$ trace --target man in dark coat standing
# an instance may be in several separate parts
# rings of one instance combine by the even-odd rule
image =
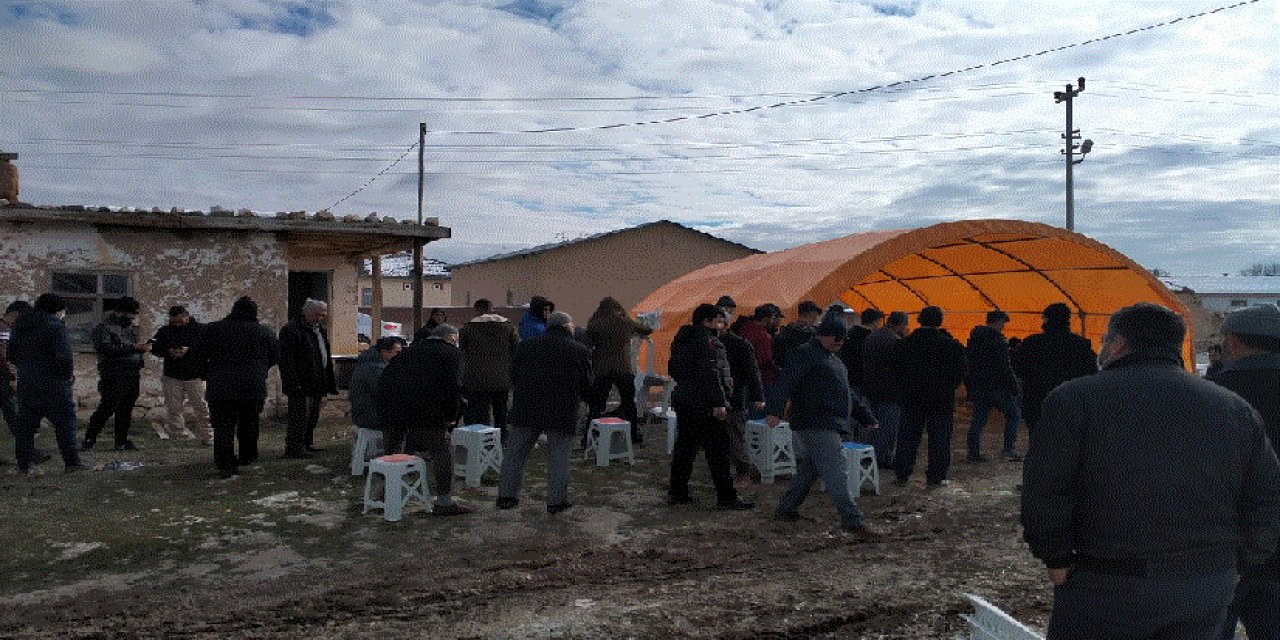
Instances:
[[[863,358],[863,349],[866,340],[872,332],[879,328],[884,318],[884,313],[878,309],[872,308],[866,308],[859,316],[860,322],[848,328],[846,338],[839,355],[848,372],[849,385],[860,392],[865,392],[862,388],[864,375]]]
[[[7,358],[6,354],[13,327],[19,316],[31,310],[31,305],[25,301],[18,300],[9,304],[0,318],[0,419],[3,419],[12,435],[17,436],[17,420],[15,399],[17,382],[16,368]]]
[[[323,322],[328,316],[328,304],[322,301],[307,298],[302,307],[300,316],[287,323],[280,331],[281,360],[280,369],[283,390],[288,400],[288,422],[284,455],[288,458],[311,458],[317,449],[314,445],[314,431],[318,422],[324,395],[337,393],[329,340]]]
[[[1016,442],[1020,417],[1018,402],[1019,387],[1011,366],[1008,344],[1002,332],[1010,318],[1004,311],[994,310],[986,314],[986,324],[974,327],[970,333],[967,349],[968,374],[966,380],[967,393],[974,407],[967,440],[968,450],[967,461],[973,463],[986,462],[987,458],[981,455],[981,436],[992,408],[998,409],[1005,418],[1003,454],[1007,459],[1017,461],[1023,458],[1016,448]]]
[[[526,461],[541,435],[546,433],[548,455],[547,492],[547,512],[553,515],[572,507],[568,496],[569,456],[578,420],[579,401],[590,398],[591,357],[588,349],[573,337],[573,322],[565,312],[552,312],[548,317],[548,328],[543,334],[523,341],[517,348],[512,370],[513,405],[512,410],[513,431],[505,447],[496,504],[499,509],[509,509],[518,505]]]
[[[384,447],[387,453],[424,451],[431,460],[433,480],[430,486],[436,496],[432,514],[440,516],[470,513],[472,509],[456,504],[451,495],[454,463],[450,432],[461,415],[461,399],[462,353],[458,346],[458,330],[449,324],[441,324],[424,340],[416,341],[389,362],[379,379],[377,388],[378,416],[384,434]]]
[[[790,350],[811,340],[816,334],[816,327],[824,310],[811,300],[804,300],[797,306],[797,319],[781,328],[774,337],[773,344],[773,354],[776,365],[780,370],[786,366],[786,360]]]
[[[863,391],[880,427],[867,433],[867,442],[874,447],[878,466],[882,469],[892,469],[902,409],[894,359],[895,344],[907,333],[909,316],[904,311],[894,311],[889,314],[886,324],[868,335],[863,346]]]
[[[267,395],[266,380],[270,369],[280,362],[280,346],[273,331],[258,322],[258,306],[246,295],[235,302],[229,315],[223,319],[206,325],[189,355],[205,374],[205,396],[209,406],[213,437],[214,463],[223,479],[235,478],[240,466],[250,465],[257,461],[260,418]]]
[[[135,324],[141,307],[136,300],[126,296],[117,300],[113,309],[102,322],[95,326],[90,335],[98,360],[100,404],[89,418],[83,445],[84,450],[92,449],[107,420],[114,416],[114,445],[116,450],[136,450],[136,446],[129,438],[133,411],[140,392],[140,371],[144,365],[143,354],[151,351],[151,344],[139,341]]]
[[[1059,302],[1048,305],[1043,311],[1042,333],[1030,336],[1024,340],[1012,357],[1013,368],[1021,382],[1022,394],[1022,415],[1029,433],[1039,423],[1043,400],[1053,389],[1064,382],[1097,372],[1096,355],[1088,339],[1070,332],[1071,310],[1065,303]]]
[[[894,356],[895,372],[903,406],[903,410],[895,456],[896,485],[906,486],[914,468],[922,435],[927,432],[929,441],[926,483],[930,489],[946,485],[949,470],[956,390],[965,374],[965,347],[940,328],[944,314],[938,306],[927,306],[918,315],[919,328],[896,343]]]
[[[1212,380],[1241,396],[1259,413],[1265,425],[1273,450],[1280,445],[1280,310],[1271,305],[1258,305],[1233,312],[1226,317],[1220,329],[1224,337],[1225,362],[1222,369]],[[1242,564],[1241,573],[1222,633],[1225,640],[1235,637],[1237,619],[1243,623],[1249,638],[1280,639],[1280,557],[1274,548],[1270,557],[1263,565]]]
[[[642,440],[637,413],[635,379],[630,349],[631,337],[649,335],[653,330],[629,316],[623,306],[613,297],[604,297],[589,320],[586,333],[586,342],[591,351],[593,383],[589,405],[589,418],[594,419],[604,414],[610,392],[616,387],[620,400],[618,416],[632,425],[631,436],[634,443],[639,444]]]
[[[492,312],[492,305],[489,300],[481,298],[472,305],[477,315],[459,329],[459,345],[463,354],[463,387],[467,402],[464,420],[465,424],[486,424],[502,429],[504,441],[506,437],[512,361],[519,341],[516,328],[506,317]]]
[[[1218,638],[1236,582],[1237,564],[1260,565],[1274,555],[1280,531],[1280,467],[1258,412],[1237,395],[1182,369],[1180,352],[1186,325],[1177,313],[1156,304],[1141,303],[1119,310],[1110,318],[1098,357],[1103,371],[1062,384],[1045,398],[1041,423],[1032,433],[1024,467],[1021,523],[1032,554],[1046,565],[1055,594],[1047,637],[1056,640],[1115,638]]]
[[[7,349],[7,357],[17,370],[18,419],[15,436],[15,456],[19,474],[30,474],[35,455],[34,436],[42,419],[48,419],[54,428],[56,439],[67,473],[88,468],[81,461],[76,445],[77,424],[72,389],[74,378],[74,362],[64,321],[66,302],[57,294],[47,293],[36,298],[34,309],[20,315],[15,322]]]
[[[837,354],[848,334],[843,321],[837,314],[829,314],[819,326],[813,340],[794,349],[768,399],[766,420],[770,428],[777,427],[789,399],[791,424],[795,437],[804,445],[797,471],[777,507],[774,517],[786,521],[800,520],[799,509],[817,479],[822,479],[832,503],[840,514],[843,528],[869,539],[879,538],[879,534],[870,528],[848,490],[845,461],[842,450],[842,434],[852,433],[851,414],[866,430],[874,430],[878,426],[870,411],[850,388],[846,369]]]
[[[672,462],[668,500],[670,504],[687,504],[693,501],[689,493],[689,483],[694,460],[700,448],[704,451],[717,495],[717,505],[723,509],[744,510],[754,508],[754,503],[739,498],[730,474],[729,441],[727,418],[733,382],[725,348],[717,336],[726,324],[722,311],[716,306],[704,303],[695,308],[690,324],[681,327],[672,341],[668,370],[676,384],[671,402],[677,415],[677,433]]]
[[[733,383],[732,392],[730,396],[727,421],[730,440],[730,454],[734,475],[734,485],[740,490],[750,486],[755,469],[750,457],[746,441],[745,426],[748,410],[760,411],[764,409],[763,385],[756,355],[751,343],[732,331],[722,330],[718,336],[725,347]],[[736,306],[732,298],[726,295],[717,300],[717,305],[725,314],[726,322],[730,322]]]

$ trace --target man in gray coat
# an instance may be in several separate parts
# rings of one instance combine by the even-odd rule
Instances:
[[[1166,308],[1146,302],[1124,308],[1112,315],[1098,355],[1102,372],[1062,384],[1045,398],[1040,425],[1032,432],[1024,472],[1021,521],[1032,553],[1046,564],[1055,595],[1048,633],[1049,639],[1154,638],[1216,638],[1237,578],[1237,559],[1246,564],[1261,564],[1274,552],[1280,529],[1280,468],[1257,411],[1237,395],[1183,370],[1179,354],[1186,327],[1181,317]]]
[[[377,405],[377,390],[379,378],[389,362],[399,354],[405,345],[405,340],[399,337],[389,336],[380,338],[373,347],[365,350],[357,359],[357,365],[352,373],[348,386],[350,409],[353,422],[357,428],[381,430]]]
[[[512,370],[513,389],[512,432],[505,447],[496,504],[498,509],[509,509],[518,505],[525,464],[543,432],[547,437],[548,467],[547,512],[553,515],[569,509],[572,505],[568,498],[568,482],[570,446],[578,420],[579,400],[589,400],[591,364],[589,349],[573,338],[573,321],[565,312],[553,312],[548,316],[546,333],[523,340],[517,349]]]

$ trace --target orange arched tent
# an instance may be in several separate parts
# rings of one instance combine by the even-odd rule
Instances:
[[[662,326],[654,335],[658,368],[664,370],[670,342],[679,326],[688,323],[695,306],[727,294],[737,302],[739,313],[749,313],[758,305],[771,302],[783,308],[786,323],[795,317],[798,303],[810,299],[824,307],[838,300],[859,311],[871,306],[883,311],[902,310],[914,315],[924,306],[937,305],[945,311],[944,327],[964,343],[971,328],[984,322],[987,311],[1000,308],[1011,316],[1004,334],[1021,337],[1040,332],[1042,310],[1053,302],[1065,302],[1075,313],[1073,328],[1098,346],[1110,315],[1122,307],[1143,301],[1163,304],[1188,319],[1188,334],[1183,347],[1184,362],[1193,365],[1189,311],[1158,279],[1123,254],[1083,235],[1045,224],[1010,220],[969,220],[913,229],[861,233],[704,267],[662,286],[633,307],[635,313],[660,310]]]

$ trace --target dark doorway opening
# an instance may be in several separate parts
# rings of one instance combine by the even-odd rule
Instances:
[[[290,271],[288,275],[288,317],[292,319],[298,316],[305,301],[309,298],[326,302],[330,302],[332,273],[325,271]]]

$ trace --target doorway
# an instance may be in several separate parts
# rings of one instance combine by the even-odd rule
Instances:
[[[288,276],[288,318],[292,319],[298,316],[305,301],[309,298],[330,303],[331,291],[332,271],[289,271]]]

